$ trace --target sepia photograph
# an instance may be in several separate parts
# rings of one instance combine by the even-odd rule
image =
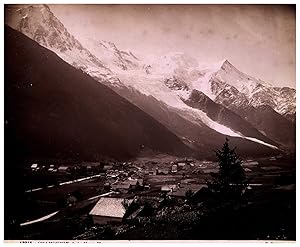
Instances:
[[[219,241],[247,241],[296,242],[296,4],[40,4],[4,4],[4,166],[4,241],[116,241],[125,240],[146,241]]]

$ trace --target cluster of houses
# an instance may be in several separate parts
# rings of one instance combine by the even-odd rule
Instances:
[[[123,219],[132,219],[140,215],[143,211],[145,206],[141,205],[128,214],[127,208],[134,202],[134,199],[130,199],[106,197],[102,197],[90,212],[90,214],[95,224],[102,224],[122,222]],[[205,179],[195,178],[187,178],[183,177],[178,183],[169,183],[160,186],[160,195],[166,195],[164,196],[155,196],[154,201],[154,205],[160,205],[162,198],[175,198],[183,200],[187,199],[188,194],[193,195],[202,195],[207,189],[207,185]],[[137,190],[140,186],[144,191],[146,187],[144,180],[136,174],[140,171],[137,169],[132,175],[126,168],[126,171],[112,170],[107,171],[108,178],[114,178],[114,182],[107,184],[111,190],[122,193],[122,194]],[[218,164],[208,161],[196,166],[193,162],[181,161],[176,162],[171,162],[163,168],[159,168],[155,167],[151,169],[143,169],[143,177],[149,175],[160,175],[175,174],[181,171],[192,168],[194,171],[197,167],[205,173],[216,172],[218,171]],[[124,174],[126,178],[122,178]],[[131,178],[135,176],[137,178]]]
[[[81,174],[86,173],[87,175],[94,174],[98,173],[97,174],[102,172],[104,176],[106,171],[112,169],[113,165],[111,164],[104,164],[97,162],[83,162],[79,164],[71,164],[73,165],[67,164],[42,164],[34,163],[30,165],[30,170],[33,172],[41,171],[45,172],[54,173],[68,174],[78,172],[83,173]]]
[[[100,172],[104,172],[109,177],[130,176],[129,172],[136,173],[137,176],[150,175],[166,175],[176,173],[184,170],[188,168],[194,166],[193,160],[189,159],[186,159],[181,161],[171,162],[169,164],[165,164],[165,167],[158,168],[153,165],[157,165],[157,162],[152,162],[153,168],[143,169],[134,165],[132,162],[111,163],[93,162],[82,162],[79,164],[45,164],[41,165],[37,163],[34,163],[30,165],[31,171],[42,171],[54,172],[71,173],[75,171],[84,171],[90,173]]]
[[[38,166],[39,165],[35,163],[30,166],[32,167],[30,167],[32,171],[37,171],[41,168]]]
[[[197,180],[197,181],[193,179],[182,179],[179,183],[175,184],[169,184],[161,186],[161,192],[162,192],[169,196],[174,197],[185,197],[188,191],[192,192],[190,193],[195,193],[199,191],[203,188],[207,188],[206,182],[204,181]]]
[[[192,173],[195,174],[205,174],[218,173],[219,171],[219,164],[216,162],[207,161],[203,161],[196,167],[192,170]]]
[[[106,171],[106,177],[109,178],[119,178],[128,177],[130,174],[130,172],[122,170],[114,169],[116,170],[110,169]]]
[[[40,165],[36,163],[35,163],[30,166],[32,172],[33,171],[45,171],[53,173],[54,172],[67,173],[71,171],[71,168],[68,166],[63,166],[65,165],[58,166],[53,164],[49,165]]]
[[[134,178],[129,178],[127,179],[122,181],[118,180],[117,179],[114,183],[110,184],[110,188],[111,190],[126,194],[127,193],[132,192],[139,189],[143,189],[144,187],[144,180],[141,178],[132,179]]]
[[[194,167],[195,165],[191,159],[185,159],[185,160],[173,162],[173,161],[167,164],[164,164],[164,167],[159,167],[161,168],[155,167],[151,169],[145,169],[144,172],[145,175],[166,175],[179,173],[183,173],[188,169],[191,167]],[[156,165],[156,162],[155,164],[152,165]]]
[[[125,219],[129,220],[134,219],[138,216],[143,216],[143,212],[148,210],[145,208],[150,206],[153,210],[157,210],[162,204],[165,199],[161,197],[140,197],[139,205],[136,203],[135,207],[131,207],[132,203],[136,201],[136,197],[133,199],[129,199],[118,197],[103,197],[98,201],[89,214],[92,218],[94,224],[103,224],[120,223]],[[166,185],[161,187],[161,191],[166,193],[168,197],[181,198],[185,198],[187,195],[188,190],[193,194],[200,192],[203,188],[207,188],[207,186],[203,184],[193,184],[186,181],[182,181],[182,183],[175,185]],[[138,184],[136,180],[133,181],[134,187]],[[120,188],[118,184],[115,189]]]

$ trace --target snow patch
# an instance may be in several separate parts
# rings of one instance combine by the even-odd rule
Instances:
[[[60,211],[56,211],[56,212],[50,214],[42,217],[38,219],[26,222],[20,224],[20,226],[24,226],[32,224],[39,222],[44,221],[52,217],[58,213]]]
[[[263,145],[267,146],[274,149],[278,149],[279,148],[275,146],[267,143],[255,138],[249,137],[245,137],[245,139],[255,142],[256,142]]]

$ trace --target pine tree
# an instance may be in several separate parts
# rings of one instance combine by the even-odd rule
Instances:
[[[241,166],[242,162],[238,156],[235,152],[236,148],[230,149],[229,145],[229,141],[226,137],[226,140],[221,150],[216,150],[216,156],[218,160],[219,166],[219,173],[213,176],[213,181],[209,183],[210,189],[214,192],[220,192],[223,196],[228,197],[239,196],[246,187],[246,178],[243,167]]]

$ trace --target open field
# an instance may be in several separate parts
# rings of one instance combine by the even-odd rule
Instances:
[[[72,193],[80,192],[82,196],[81,200],[84,200],[102,193],[105,179],[104,177],[100,177],[76,183],[68,184],[60,186],[55,186],[50,188],[46,188],[42,190],[36,191],[29,193],[25,193],[25,201],[21,210],[23,211],[24,218],[22,219],[23,221],[30,220],[37,218],[52,212],[60,209],[64,205],[62,205],[68,198]]]

